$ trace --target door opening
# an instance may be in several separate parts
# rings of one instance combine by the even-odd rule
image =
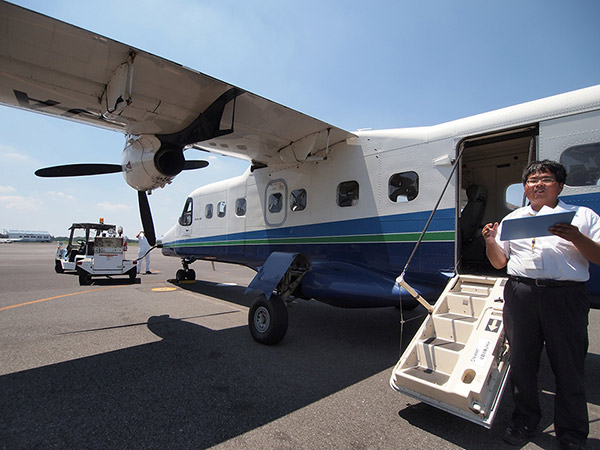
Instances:
[[[481,234],[483,226],[488,223],[498,222],[511,211],[523,205],[522,173],[528,162],[536,158],[538,133],[537,126],[481,136],[463,141],[465,146],[461,163],[458,187],[457,222],[457,265],[459,273],[485,274],[503,276],[506,271],[493,269],[485,254],[485,243]]]

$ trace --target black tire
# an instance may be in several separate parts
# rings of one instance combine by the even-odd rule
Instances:
[[[134,284],[137,276],[137,270],[134,266],[134,268],[130,269],[129,273],[128,271],[129,280],[131,284]]]
[[[55,272],[58,273],[64,273],[64,268],[63,270],[62,264],[60,260],[55,260]]]
[[[194,270],[193,269],[189,269],[186,274],[186,279],[192,281],[196,279],[196,274]]]
[[[254,340],[259,343],[267,345],[273,345],[279,343],[284,337],[287,331],[288,325],[288,314],[287,309],[283,301],[279,296],[272,295],[268,301],[264,294],[260,294],[252,303],[249,310],[248,318],[249,330]]]
[[[183,269],[179,269],[176,273],[176,281],[178,282],[182,281],[186,279],[186,273]]]
[[[84,271],[80,271],[79,274],[79,284],[82,286],[90,284],[91,280],[91,276],[86,272]]]

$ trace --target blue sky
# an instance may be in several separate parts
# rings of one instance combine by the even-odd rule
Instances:
[[[476,0],[371,1],[367,7],[365,1],[289,0],[213,0],[127,1],[33,0],[13,2],[90,30],[182,64],[350,131],[362,128],[379,129],[431,125],[600,83],[600,60],[598,56],[600,4],[597,0],[508,0],[500,1]],[[35,169],[46,166],[79,162],[119,163],[124,140],[121,134],[0,106],[0,229],[48,230],[52,235],[63,235],[73,221],[94,221],[103,216],[107,222],[124,226],[126,234],[133,237],[140,228],[136,194],[118,174],[60,180],[38,179],[33,174]],[[247,164],[232,159],[212,157],[209,168],[180,174],[168,188],[155,190],[150,199],[158,237],[174,224],[188,194],[198,186],[242,173]]]

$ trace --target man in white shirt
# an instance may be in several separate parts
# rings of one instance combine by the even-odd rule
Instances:
[[[600,264],[600,217],[590,209],[567,204],[557,199],[566,181],[566,169],[555,161],[544,160],[531,163],[523,173],[524,190],[530,204],[511,213],[500,223],[486,224],[482,232],[486,245],[486,253],[493,266],[498,269],[506,267],[509,278],[504,291],[504,314],[505,328],[511,351],[511,387],[515,406],[511,424],[504,433],[503,440],[514,445],[522,445],[532,438],[542,417],[538,394],[538,374],[541,351],[544,345],[556,380],[554,424],[560,447],[564,449],[584,449],[589,429],[584,379],[584,362],[588,344],[587,332],[589,303],[584,282],[589,279],[589,262]],[[505,241],[499,241],[504,220],[537,215],[543,209],[542,213],[553,212],[576,211],[571,224],[560,223],[548,229],[553,235]]]
[[[147,240],[143,231],[141,231],[137,234],[138,242],[139,242],[138,257],[137,272],[140,273],[142,269],[142,262],[145,261],[146,269],[145,274],[151,274],[150,267],[150,246]]]

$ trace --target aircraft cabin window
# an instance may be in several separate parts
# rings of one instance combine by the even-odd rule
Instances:
[[[290,196],[290,209],[293,211],[301,211],[305,209],[307,204],[307,194],[305,189],[297,189],[293,190]]]
[[[418,196],[419,186],[419,178],[417,173],[413,171],[394,174],[390,177],[388,187],[388,195],[390,200],[396,203],[400,203],[412,201]]]
[[[283,200],[283,196],[281,193],[277,192],[269,195],[268,207],[268,211],[271,213],[276,213],[281,211],[282,210]]]
[[[179,219],[179,224],[183,226],[190,226],[192,223],[193,218],[192,214],[193,206],[193,202],[192,198],[187,198],[183,211]]]
[[[600,143],[592,143],[590,144],[578,145],[566,149],[560,156],[560,162],[565,166],[567,173],[566,184],[570,186],[595,186],[600,185]]]
[[[209,219],[213,217],[213,204],[211,203],[207,203],[205,209],[205,215],[206,219]]]
[[[217,208],[217,214],[219,218],[225,217],[226,213],[226,202],[224,201],[222,201],[218,203]]]
[[[357,181],[347,181],[339,184],[337,188],[337,202],[340,207],[347,207],[354,206],[358,202],[359,196],[359,185]]]
[[[239,217],[242,217],[246,215],[246,212],[247,202],[245,198],[240,198],[236,200],[235,214]]]
[[[514,210],[523,206],[524,192],[524,187],[522,183],[515,183],[508,186],[505,192],[505,206],[510,210]],[[528,202],[525,198],[526,203]]]

